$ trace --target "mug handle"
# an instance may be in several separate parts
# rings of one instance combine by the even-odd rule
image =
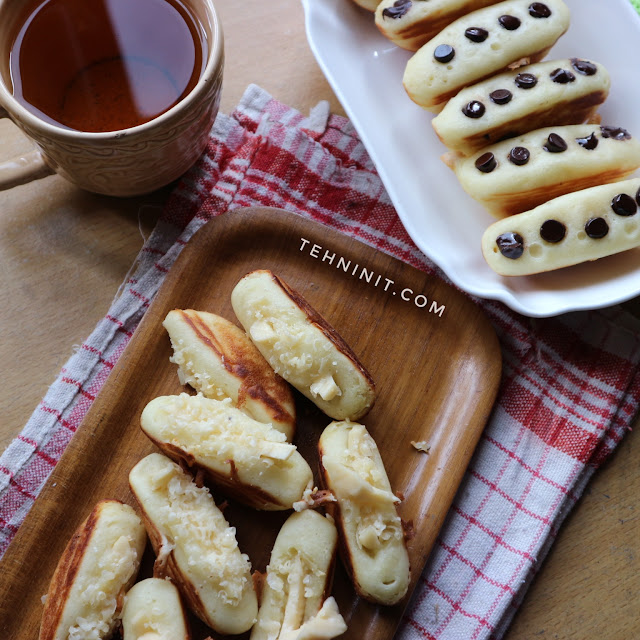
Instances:
[[[45,177],[54,173],[54,170],[47,165],[42,154],[39,150],[35,149],[34,150],[20,155],[0,163],[0,191],[5,190]],[[0,107],[0,118],[10,118],[9,113],[2,107]]]

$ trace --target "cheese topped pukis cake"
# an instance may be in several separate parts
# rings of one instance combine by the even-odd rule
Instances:
[[[193,477],[170,459],[159,453],[152,453],[138,462],[129,472],[129,486],[138,503],[142,518],[156,556],[156,568],[161,568],[178,588],[187,607],[208,626],[222,635],[243,633],[252,627],[257,616],[258,604],[251,573],[251,564],[248,556],[240,551],[236,538],[236,529],[229,524],[206,487],[197,483]]]
[[[178,589],[171,581],[159,578],[147,578],[137,583],[127,592],[122,613],[122,630],[123,640],[191,640],[189,627]]]
[[[233,289],[231,299],[233,309],[248,335],[275,371],[308,398],[329,416],[335,419],[355,419],[367,413],[375,401],[375,386],[372,378],[353,351],[330,324],[297,292],[269,270],[256,270],[244,276]]]
[[[489,212],[498,217],[519,213],[533,208],[560,195],[624,179],[640,167],[640,141],[624,129],[617,127],[582,124],[539,129],[515,138],[511,138],[482,149],[469,157],[460,156],[452,161],[452,167],[465,191],[484,206]]]
[[[416,51],[452,22],[464,15],[476,10],[496,3],[501,0],[382,0],[376,9],[375,22],[381,33],[399,47],[412,51]]]
[[[174,309],[167,314],[163,324],[170,337],[173,353],[170,361],[178,365],[178,374],[181,382],[189,385],[208,398],[219,400],[230,398],[234,405],[259,422],[268,423],[286,435],[290,441],[294,436],[296,423],[295,406],[291,388],[281,377],[276,374],[243,330],[221,316],[212,313],[190,309]]]
[[[452,23],[417,51],[407,62],[403,79],[403,84],[410,98],[425,109],[435,112],[441,111],[447,101],[468,85],[474,84],[521,61],[539,62],[569,27],[569,10],[563,0],[548,0],[544,3],[527,0],[507,0],[466,15]]]
[[[486,230],[482,238],[482,252],[489,266],[500,275],[511,276],[534,274],[594,260],[640,246],[640,177],[626,181],[593,187],[558,197],[532,210],[497,221]]]
[[[397,604],[407,593],[410,581],[410,565],[403,524],[395,508],[400,499],[393,493],[377,444],[362,424],[346,421],[332,423],[325,428],[319,440],[320,468],[323,484],[336,497],[336,502],[327,503],[326,508],[335,520],[339,534],[341,555],[346,569],[358,594],[367,600],[384,605]]]
[[[193,396],[184,393],[177,396],[162,396],[154,398],[144,408],[140,420],[142,430],[168,457],[196,471],[202,471],[212,484],[226,494],[251,507],[267,510],[291,509],[294,502],[299,501],[313,477],[310,467],[294,446],[286,441],[285,435],[271,426],[254,420],[232,405],[229,400],[220,401],[199,395]]]
[[[130,506],[115,500],[103,500],[97,503],[85,521],[80,525],[71,538],[60,559],[50,583],[44,606],[39,636],[39,640],[103,639],[111,637],[119,622],[125,594],[134,582],[139,569],[147,538],[141,519]]]
[[[450,149],[469,156],[482,148],[506,138],[513,137],[543,127],[585,123],[590,120],[609,94],[610,78],[608,72],[601,64],[577,58],[570,58],[536,63],[493,76],[481,82],[463,89],[446,104],[443,109],[432,121],[435,132],[443,143]]]
[[[332,519],[313,510],[305,510],[291,515],[282,526],[274,543],[262,588],[258,619],[251,632],[250,640],[292,640],[298,638],[315,638],[327,640],[341,635],[348,629],[340,613],[334,598],[330,596],[338,532]]]

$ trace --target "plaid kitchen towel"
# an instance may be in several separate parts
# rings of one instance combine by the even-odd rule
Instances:
[[[448,640],[500,639],[565,517],[582,492],[591,474],[621,440],[636,412],[640,398],[640,322],[617,307],[540,320],[520,316],[497,302],[480,302],[493,323],[502,344],[504,372],[497,404],[421,579],[397,637]],[[136,267],[106,316],[69,361],[21,433],[0,459],[0,551],[4,551],[132,334],[175,259],[194,232],[214,216],[253,205],[277,206],[324,223],[436,276],[440,275],[409,239],[364,148],[348,120],[330,114],[327,103],[320,103],[308,117],[278,102],[261,89],[251,85],[232,115],[218,115],[206,153],[175,189],[157,226],[141,250]]]

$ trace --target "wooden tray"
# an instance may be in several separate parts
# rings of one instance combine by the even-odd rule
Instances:
[[[0,564],[0,638],[34,640],[38,637],[42,598],[60,555],[70,536],[99,498],[112,497],[134,504],[128,485],[128,472],[138,460],[155,449],[138,427],[141,410],[154,397],[183,391],[169,357],[172,349],[161,322],[171,308],[193,308],[212,311],[237,322],[230,305],[230,291],[243,274],[257,268],[270,268],[306,297],[355,350],[376,381],[379,396],[373,410],[362,420],[378,443],[393,488],[406,496],[399,509],[403,519],[414,522],[415,536],[409,543],[413,589],[432,547],[491,410],[501,375],[500,346],[486,317],[470,300],[443,282],[326,227],[277,209],[255,208],[235,211],[210,221],[188,243],[34,505]],[[385,640],[392,638],[409,598],[395,607],[377,607],[357,598],[338,562],[333,590],[349,628],[343,638]],[[275,535],[288,513],[265,513],[230,504],[224,514],[237,531],[240,548],[250,556],[254,569],[264,571]],[[298,393],[298,430],[295,443],[314,469],[318,469],[314,443],[330,420]],[[193,619],[193,640],[201,640],[212,632]],[[410,441],[427,441],[431,452],[421,454]],[[150,575],[152,560],[148,550],[140,576]]]

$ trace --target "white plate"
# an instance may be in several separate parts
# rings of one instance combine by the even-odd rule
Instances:
[[[597,308],[624,301],[640,294],[640,248],[596,261],[536,276],[509,278],[498,276],[485,264],[480,247],[481,234],[494,219],[462,190],[453,173],[439,159],[445,148],[434,133],[430,121],[433,116],[410,101],[402,86],[404,68],[411,53],[394,46],[376,28],[372,14],[360,8],[351,0],[302,0],[305,11],[307,37],[314,55],[370,154],[403,224],[416,245],[461,289],[480,297],[500,300],[515,310],[530,316],[545,317],[573,310]],[[598,61],[606,66],[612,78],[611,94],[600,110],[604,124],[621,126],[640,136],[640,92],[638,88],[638,62],[640,58],[640,19],[628,0],[566,0],[572,15],[570,29],[556,44],[547,58],[581,57]]]

